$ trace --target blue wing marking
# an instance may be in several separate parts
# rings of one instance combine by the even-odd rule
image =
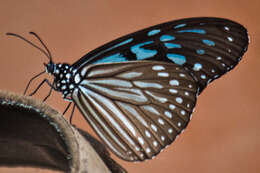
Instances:
[[[169,48],[167,49],[177,48],[181,48],[181,45],[180,44],[168,43],[164,43],[165,47]]]
[[[193,67],[194,72],[195,71],[198,71],[202,69],[202,65],[199,63],[195,63]]]
[[[158,29],[153,29],[155,30],[152,30],[148,32],[148,36],[152,36],[157,34],[162,30]]]
[[[122,56],[120,53],[116,53],[118,54],[115,54],[105,57],[94,62],[94,64],[108,63],[119,62],[123,62],[127,61],[127,58]]]
[[[170,60],[179,65],[183,65],[186,61],[186,57],[182,55],[170,53],[168,53],[167,56]]]
[[[201,55],[205,54],[205,50],[201,49],[199,49],[195,52],[197,52],[197,54]]]
[[[128,39],[124,41],[113,46],[112,49],[123,45],[131,42],[132,40],[133,42],[133,38],[129,38],[131,39]]]
[[[178,25],[177,25],[174,27],[175,29],[180,28],[186,26],[186,24],[180,24]]]
[[[209,46],[215,46],[215,42],[210,40],[205,40],[207,39],[201,41],[203,42],[203,43]]]
[[[160,37],[160,41],[168,41],[175,40],[175,37],[170,35],[163,35]]]
[[[145,45],[151,44],[154,42],[152,41],[149,41],[135,45],[131,47],[131,52],[136,54],[137,60],[141,60],[152,57],[157,54],[157,51],[155,50],[150,50],[142,48],[141,47]]]
[[[202,29],[189,29],[185,30],[181,30],[176,32],[183,33],[187,33],[185,32],[191,33],[204,34],[206,34],[206,31]]]

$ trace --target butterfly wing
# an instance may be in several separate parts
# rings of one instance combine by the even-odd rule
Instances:
[[[116,155],[125,160],[130,161],[140,161],[151,158],[156,155],[164,148],[168,145],[173,142],[177,135],[182,132],[189,122],[191,117],[191,114],[195,105],[198,88],[197,84],[193,77],[183,68],[175,64],[156,61],[132,61],[133,62],[99,64],[87,66],[80,71],[81,81],[72,94],[72,98],[74,102],[95,131],[103,141]]]
[[[208,83],[219,77],[236,66],[247,49],[248,43],[248,39],[247,30],[241,25],[235,22],[225,19],[207,17],[209,18],[193,18],[183,19],[157,25],[125,36],[108,43],[92,51],[81,58],[80,60],[73,64],[73,67],[79,69],[83,67],[87,64],[98,64],[103,63],[135,61],[152,60],[168,62],[172,62],[181,66],[187,67],[199,84],[199,90],[202,91]]]

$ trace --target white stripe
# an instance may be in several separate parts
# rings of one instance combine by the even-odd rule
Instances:
[[[148,127],[148,126],[147,122],[143,118],[135,109],[127,104],[120,102],[118,102],[119,105],[129,112],[138,120],[145,126]]]
[[[123,150],[127,151],[127,149],[118,139],[107,127],[100,118],[93,110],[89,105],[88,103],[85,103],[85,107],[86,106],[91,109],[88,109],[89,112],[90,110],[91,115],[94,116],[94,117],[104,129],[111,137]],[[105,139],[105,141],[114,151],[118,153],[118,151],[112,147],[111,143],[107,140],[103,134],[93,121],[89,117],[87,112],[86,112],[83,108],[79,109],[83,111],[85,116],[89,121],[90,123],[96,131],[100,136],[103,139]],[[78,90],[73,90],[76,92],[73,92],[73,100],[77,100],[75,103],[81,103],[78,100],[78,94]],[[77,104],[77,106],[82,107],[82,105],[81,104]]]
[[[125,87],[129,88],[133,86],[134,85],[130,84],[132,83],[124,80],[114,79],[98,79],[94,80],[84,80],[80,83],[81,85],[94,84],[102,84],[116,86],[121,87]]]
[[[148,111],[157,115],[161,115],[160,114],[154,107],[149,105],[145,105],[144,107],[143,105],[143,109],[144,109]]]
[[[114,90],[99,86],[94,84],[86,83],[86,86],[89,87],[93,88],[99,91],[99,92],[104,93],[112,97],[113,98],[120,98],[124,100],[132,100],[138,103],[146,103],[148,100],[144,95],[142,91],[138,89],[133,90],[133,89],[130,90],[135,92],[134,93],[124,92],[122,92]],[[124,88],[127,89],[129,88]]]
[[[133,83],[137,86],[141,88],[147,88],[151,87],[152,88],[156,88],[160,89],[164,87],[163,86],[157,83],[146,82],[140,81],[134,81]]]
[[[151,96],[158,101],[162,103],[164,103],[168,101],[168,99],[163,97],[156,96],[149,91],[146,90],[145,92],[149,95]]]
[[[83,76],[84,77],[86,73],[87,69],[87,67],[86,67],[82,69],[81,72],[81,76]]]
[[[130,131],[135,137],[136,135],[135,130],[131,123],[130,123],[112,102],[106,98],[85,88],[81,86],[78,87],[87,95],[91,102],[95,105],[97,109],[101,111],[102,113],[111,123],[129,142],[130,144],[135,145],[135,144],[133,141],[125,131],[119,125],[109,114],[103,107],[92,98],[93,97],[100,101],[100,102],[104,103],[104,106],[108,109],[123,122],[123,123]]]
[[[127,79],[130,79],[138,77],[142,75],[144,73],[138,72],[126,72],[128,73],[124,73],[117,76],[123,78]]]

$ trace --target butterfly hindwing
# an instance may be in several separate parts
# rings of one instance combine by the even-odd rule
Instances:
[[[176,137],[187,125],[196,102],[198,87],[194,80],[185,69],[175,64],[155,61],[132,61],[133,62],[99,64],[87,66],[81,70],[81,81],[77,90],[73,92],[72,98],[74,102],[91,125],[106,145],[117,155],[123,159],[130,161],[139,161],[152,158],[173,141]]]
[[[209,83],[233,68],[240,60],[247,48],[248,42],[248,37],[246,29],[241,25],[235,22],[226,19],[216,18],[208,18],[195,18],[183,19],[165,23],[154,26],[125,36],[108,43],[92,51],[73,64],[73,67],[79,69],[83,67],[87,64],[96,64],[116,62],[151,60],[170,62],[174,63],[178,65],[187,67],[198,83],[201,91]]]

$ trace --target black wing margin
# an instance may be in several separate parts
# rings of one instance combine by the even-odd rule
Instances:
[[[87,64],[97,63],[98,61],[103,63],[110,62],[115,62],[143,60],[152,60],[176,63],[177,64],[186,67],[188,70],[198,83],[200,92],[207,86],[207,84],[218,78],[235,67],[241,59],[247,49],[249,41],[247,31],[242,25],[227,19],[207,17],[200,18],[190,18],[173,21],[153,26],[130,34],[110,42],[90,52],[84,56],[78,61],[73,64],[73,67],[79,69],[83,67]],[[144,49],[157,52],[150,57],[139,56],[131,49],[138,44],[141,49]],[[113,55],[119,55],[112,58],[114,59],[104,59]],[[125,59],[121,60],[123,56]]]

